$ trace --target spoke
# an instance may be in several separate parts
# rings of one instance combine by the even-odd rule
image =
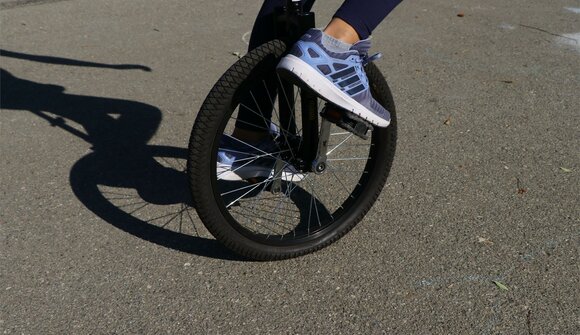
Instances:
[[[317,203],[318,202],[313,199],[315,207],[315,210],[318,222],[318,226],[321,227],[322,225],[319,214]]]
[[[293,110],[292,107],[291,105],[290,107],[290,101],[288,99],[288,95],[286,94],[286,90],[284,88],[284,84],[282,84],[282,79],[281,81],[280,76],[277,72],[276,74],[277,79],[278,77],[278,81],[280,84],[280,88],[282,88],[282,95],[283,93],[285,100],[286,98],[286,102],[288,105],[288,109]]]
[[[175,215],[169,219],[166,223],[161,226],[161,228],[165,228],[166,226],[180,215],[180,212],[176,213],[175,214]]]
[[[149,222],[157,220],[168,217],[169,216],[175,215],[175,213],[171,213],[167,214],[160,216],[150,219],[147,220],[147,222]]]
[[[280,116],[280,114],[276,108],[275,101],[276,98],[271,96],[268,88],[266,84],[265,80],[262,80],[264,87],[268,96],[273,109],[274,113],[278,118],[279,124],[277,125],[281,125],[282,123]]]
[[[316,199],[321,199],[321,197],[316,193],[314,185],[310,180],[311,179],[304,178],[303,181],[306,180],[308,183],[310,187],[312,192],[311,195],[312,197],[312,194],[314,195]],[[329,210],[329,214],[330,216],[334,221],[334,218],[332,214],[331,215]],[[316,201],[315,204],[316,206]]]
[[[237,162],[244,161],[249,160],[249,161],[240,166],[239,166],[232,170],[232,169],[227,170],[222,172],[218,175],[216,176],[217,178],[217,180],[223,180],[223,179],[219,177],[228,172],[233,173],[257,160],[257,159],[269,156],[270,155],[261,155],[256,157],[241,159],[235,161]],[[286,152],[284,151],[280,151],[279,153]]]
[[[261,204],[260,207],[265,208],[269,208],[271,212],[274,211],[278,210],[278,205]],[[300,211],[296,209],[292,209],[288,208],[283,211],[284,213],[288,213],[295,214],[300,213]],[[246,205],[246,201],[243,201],[246,199],[242,199],[241,201],[240,199],[240,204]],[[288,200],[285,198],[281,198],[281,203],[284,199]]]
[[[224,135],[241,143],[253,149],[258,151],[267,156],[272,156],[270,157],[277,158],[271,153],[269,153],[250,144],[234,137],[233,136],[224,134]],[[280,152],[276,152],[276,153],[280,153],[285,151],[278,151]],[[242,151],[241,153],[243,153]]]
[[[311,197],[311,200],[309,212],[308,232],[309,234],[310,232],[311,218],[312,214],[311,211],[312,207],[312,203],[314,203],[314,207],[316,214],[319,228],[320,227],[322,227],[319,215],[317,201],[319,198],[315,191],[314,192],[314,187],[311,182],[310,185],[312,193],[310,193]]]
[[[192,226],[195,232],[195,236],[200,236],[200,235],[197,229],[193,219],[189,211],[190,210],[189,206],[187,206],[185,211],[190,220],[192,224]]]
[[[333,133],[329,134],[332,136],[345,135],[353,134],[350,132],[340,132],[338,133]]]
[[[273,107],[274,111],[278,118],[280,124],[282,123],[282,121],[279,113],[276,109],[275,105],[275,101],[273,101],[271,97],[268,89],[266,84],[264,80],[262,80],[263,83],[271,103]],[[282,128],[279,124],[278,129],[281,131],[287,146],[290,150],[290,154],[294,160],[295,158],[294,152],[291,150],[291,146],[288,140],[288,137],[286,133],[287,131],[283,129]]]
[[[251,192],[257,188],[262,184],[265,182],[269,182],[270,180],[271,179],[267,179],[267,180],[260,183],[258,183],[252,188],[241,196],[226,206],[226,208],[230,207],[230,206],[238,201]],[[231,193],[234,191],[229,191],[231,192],[224,193],[227,194]],[[249,185],[252,186],[254,185]],[[243,187],[246,188],[248,187]],[[223,193],[222,196],[224,195]]]
[[[255,184],[250,184],[246,186],[244,186],[234,190],[231,190],[227,192],[220,194],[222,196],[229,194],[246,189],[254,186],[258,186],[271,181],[271,179],[267,179],[263,181]]]
[[[243,123],[252,127],[264,130],[269,130],[269,128],[262,127],[252,123],[250,123],[241,119],[237,117],[231,116],[230,119],[240,123]],[[251,109],[240,103],[240,107],[244,107],[246,108],[255,114],[257,114],[257,113],[251,110]]]
[[[127,207],[129,206],[136,205],[144,203],[146,203],[146,201],[144,201],[144,200],[137,197],[134,198],[136,199],[140,199],[139,201],[130,203],[127,203],[117,206],[119,208]]]
[[[290,195],[292,192],[297,186],[296,186],[293,188],[286,187],[286,192],[285,190],[284,195],[286,195],[286,198],[290,199]],[[286,202],[284,202],[284,210],[287,211],[288,211],[288,203]],[[296,229],[293,229],[293,234],[295,238],[296,236]],[[281,225],[285,226],[286,224],[286,218],[284,218],[284,223]],[[281,235],[280,239],[284,238]],[[300,217],[298,217],[298,220],[300,220]],[[290,186],[292,186],[291,184]],[[298,223],[300,223],[299,221]],[[294,228],[296,228],[295,226]]]
[[[345,191],[348,197],[354,198],[347,188],[333,170],[332,167],[328,166],[327,166],[331,173],[335,178],[341,185]]]
[[[284,207],[284,210],[288,211],[287,206],[287,202],[280,201],[281,205],[282,203]],[[284,217],[282,225],[283,228],[284,226],[285,228],[286,224],[287,217]],[[281,237],[280,236],[281,240],[283,237],[282,233],[281,235],[280,233]],[[286,195],[286,192],[285,193]]]
[[[261,191],[260,190],[260,194],[262,192],[264,192],[264,191],[268,185],[268,183],[264,183],[264,185]],[[251,209],[252,211],[256,209],[255,208],[256,202],[254,202]]]
[[[216,176],[217,178],[217,180],[224,180],[220,177],[224,174],[229,173],[234,173],[242,168],[243,168],[248,165],[257,160],[259,158],[253,158],[253,159],[238,167],[232,170],[232,169],[227,170],[222,172],[218,175]]]
[[[270,128],[270,124],[271,120],[270,121],[264,117],[264,116],[256,99],[252,91],[250,89],[250,92],[249,92],[255,104],[258,109],[259,115],[261,116],[265,123],[265,125],[268,129]]]
[[[239,200],[243,198],[245,196],[250,193],[254,190],[260,186],[260,184],[258,184],[252,188],[241,196],[239,197],[235,200],[229,203],[226,207],[227,208],[228,208]]]
[[[278,216],[290,218],[295,219],[300,219],[300,217],[298,216],[286,214],[284,214],[288,212],[297,214],[297,212],[294,212],[287,210],[284,212],[280,212],[272,211],[264,209],[254,209],[260,212],[264,212],[269,214],[273,214],[273,216]],[[274,220],[270,219],[268,219],[272,222],[276,222]],[[265,220],[265,216],[260,218],[264,218]]]
[[[233,173],[246,166],[250,164],[260,158],[265,157],[270,155],[260,155],[262,156],[257,156],[254,158],[250,158],[237,160],[237,162],[246,160],[251,159],[251,160],[240,166],[232,170],[227,170],[222,172],[217,176],[217,180],[224,180],[220,178],[220,176],[228,172]],[[284,169],[286,169],[289,165],[290,167],[290,163],[283,161],[285,164],[283,169],[280,173],[284,173]],[[279,153],[286,152],[288,150],[284,150],[284,151],[277,152]],[[292,176],[296,174],[291,172]],[[271,180],[278,179],[276,178],[275,178]],[[273,171],[273,166],[272,169]],[[274,177],[276,176],[271,176]]]
[[[264,225],[264,224],[255,220],[253,220],[253,218],[264,219],[264,217],[257,215],[249,215],[245,213],[241,213],[239,209],[235,209],[237,210],[233,213],[238,214],[246,218],[251,222],[255,223],[258,226],[270,231],[271,232],[273,232],[278,235],[282,235],[283,234],[276,231],[275,231],[274,227],[280,227],[276,225],[272,227],[268,227]],[[267,235],[270,236],[269,232]]]
[[[288,107],[291,111],[291,114],[292,118],[296,119],[295,116],[294,111],[294,109],[296,106],[295,104],[294,108],[290,105],[287,94],[284,88],[284,86],[279,75],[277,73],[276,75],[282,91],[287,103]]]
[[[257,127],[257,126],[253,124],[232,116],[232,117],[229,118],[237,122],[239,122],[247,125],[261,129],[268,130],[269,132],[270,128],[267,129],[262,127]],[[286,134],[290,134],[291,133],[286,130],[282,129],[279,125],[274,122],[272,122],[273,124],[277,126],[279,130]]]
[[[272,153],[268,153],[249,144],[229,135],[225,135],[242,143],[250,147],[263,153],[265,153],[262,155],[256,156],[252,158],[242,159],[238,161],[242,161],[250,159],[249,161],[233,170],[227,170],[221,173],[217,176],[216,176],[218,180],[222,179],[218,177],[225,173],[230,172],[234,172],[250,164],[256,160],[260,158],[269,156],[275,159],[279,159],[273,155],[278,154],[288,151],[284,150]],[[237,152],[240,153],[244,153],[242,152]],[[230,152],[234,152],[233,150]]]
[[[268,154],[267,152],[256,147],[248,143],[230,135],[224,134],[225,136],[230,138],[247,146],[264,154]]]
[[[236,159],[236,161],[242,161],[250,159],[265,157],[283,153],[288,151],[290,150],[283,150],[267,153],[269,154],[258,155],[248,152],[241,151],[225,148],[220,147],[219,150],[234,153],[249,155],[254,157],[240,159]]]
[[[343,140],[332,149],[327,152],[327,156],[328,156],[348,140],[354,135],[352,134],[351,134]]]
[[[151,204],[149,203],[145,203],[145,204],[135,209],[128,214],[133,214],[143,208]]]
[[[266,216],[258,213],[261,212],[269,214],[269,215],[274,214],[270,211],[262,209],[258,209],[255,211],[250,211],[249,209],[245,208],[240,208],[236,207],[235,213],[245,217],[250,217],[259,218],[266,222],[270,223],[273,226],[283,226],[275,222],[277,222],[278,221],[272,219],[272,217]],[[294,216],[284,215],[278,214],[280,213],[275,213],[274,217],[275,215],[284,216],[288,216],[293,218],[297,218]]]
[[[341,158],[327,159],[327,161],[344,161],[361,160],[369,160],[372,158],[368,157],[353,157],[351,158]]]
[[[307,231],[309,235],[310,233],[310,228],[312,212],[312,203],[314,200],[314,198],[312,194],[311,195],[309,205],[308,222]]]
[[[250,216],[240,212],[239,209],[235,209],[237,210],[232,210],[232,213],[243,217],[246,218],[248,223],[254,223],[256,226],[264,228],[269,229],[269,227],[266,227],[262,224],[261,223],[254,220],[252,220]],[[254,233],[258,233],[258,231],[254,229],[253,232]]]
[[[235,117],[230,117],[230,119],[235,120],[238,122],[241,122],[248,125],[262,129],[269,130],[270,130],[270,125],[266,123],[269,121],[264,117],[264,116],[242,103],[240,103],[240,107],[244,107],[245,108],[254,114],[260,117],[264,120],[266,124],[266,128],[264,128],[254,125],[256,124],[249,123],[245,121]],[[280,129],[280,125],[279,125],[275,123],[270,120],[269,122],[271,122],[275,125]]]
[[[284,193],[285,198],[281,198],[276,207],[276,211],[279,211],[280,209],[280,205],[284,204],[285,202],[281,200],[287,198],[288,198],[289,193],[288,192],[288,188],[287,188]],[[285,207],[284,210],[288,211],[287,207],[286,209]],[[283,173],[283,169],[282,169],[280,173]],[[288,166],[287,165],[283,167],[285,168],[284,169]]]
[[[291,111],[291,115],[294,120],[296,120],[296,112],[295,114],[296,106],[296,101],[301,91],[301,87],[297,86],[297,91],[294,100],[294,105],[295,106],[291,107],[289,102],[288,97],[282,84],[282,82],[279,76],[280,75],[277,75],[280,86],[282,89],[283,94],[286,100],[288,106]],[[297,130],[297,135],[300,135],[302,129],[298,129],[300,130]]]
[[[183,204],[181,204],[181,208],[179,212],[180,216],[179,221],[179,228],[178,232],[180,232],[181,234],[182,230],[183,218],[183,213],[184,209],[183,208]]]
[[[258,199],[243,199],[244,202],[263,201],[266,200],[273,200],[278,199],[281,197],[279,196],[274,196],[272,197],[262,197]]]

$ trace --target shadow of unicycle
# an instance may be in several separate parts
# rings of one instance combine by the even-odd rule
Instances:
[[[148,144],[161,123],[162,112],[154,106],[136,101],[105,97],[71,94],[63,86],[33,81],[19,77],[4,69],[0,69],[1,89],[0,101],[2,109],[10,112],[25,111],[33,114],[46,121],[47,125],[63,130],[77,140],[83,140],[91,145],[91,152],[81,158],[72,166],[69,176],[71,188],[78,199],[97,216],[119,229],[149,242],[172,249],[202,256],[230,260],[245,260],[224,247],[209,234],[197,216],[193,207],[187,177],[185,173],[187,150],[183,148]],[[119,69],[141,69],[146,67],[131,64],[118,66],[85,62],[54,57],[30,55],[2,50],[0,56],[53,64],[112,68]]]
[[[132,151],[130,155],[109,152],[103,153],[93,152],[81,158],[71,169],[70,179],[73,192],[86,207],[101,218],[119,229],[147,241],[176,250],[202,256],[231,260],[241,260],[241,258],[226,249],[209,235],[200,222],[191,203],[191,198],[185,173],[186,149],[168,146],[155,146],[149,145]]]

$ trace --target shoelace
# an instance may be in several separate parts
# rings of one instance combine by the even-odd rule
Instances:
[[[376,53],[371,56],[368,56],[368,54],[365,54],[361,56],[361,62],[363,66],[378,59],[382,57],[382,53]]]

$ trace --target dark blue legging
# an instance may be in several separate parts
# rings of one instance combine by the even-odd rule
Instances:
[[[361,39],[367,39],[378,25],[402,0],[345,0],[334,16],[343,20],[353,27],[356,31]],[[274,32],[272,28],[272,15],[277,7],[281,7],[285,5],[288,0],[265,0],[258,14],[253,27],[249,44],[249,51],[264,43],[269,41],[275,38]],[[264,120],[254,112],[249,111],[245,108],[240,108],[239,115],[241,122],[237,122],[236,126],[245,129],[260,130],[264,131]],[[269,99],[265,93],[255,92],[257,96],[260,96],[258,104],[263,105],[259,110],[266,119],[271,119],[271,106],[268,106]],[[304,0],[304,10],[310,11],[313,5],[315,0]],[[247,97],[245,105],[251,104],[255,105],[257,103]],[[251,124],[257,127],[249,126]]]
[[[382,21],[402,0],[346,0],[333,16],[343,20],[353,27],[356,31],[361,39],[365,39],[369,37],[373,31]],[[249,47],[250,50],[270,40],[274,39],[273,31],[271,28],[271,15],[277,7],[281,7],[285,5],[287,0],[265,0],[259,12],[253,27]],[[303,0],[305,10],[310,12],[315,0]]]

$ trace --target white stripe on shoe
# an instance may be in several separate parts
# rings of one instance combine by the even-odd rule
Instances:
[[[290,72],[323,98],[356,115],[367,120],[374,125],[381,127],[387,127],[391,120],[386,120],[370,111],[368,109],[337,87],[327,78],[301,59],[291,54],[287,54],[280,62],[276,68],[285,70]],[[353,67],[332,74],[330,78],[338,79],[353,72]],[[359,86],[349,89],[360,93]]]

